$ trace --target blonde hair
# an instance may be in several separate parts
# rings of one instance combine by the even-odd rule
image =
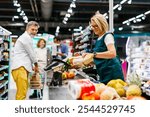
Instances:
[[[108,31],[108,23],[106,19],[103,15],[98,12],[94,13],[96,14],[91,18],[91,21],[94,21],[98,26],[98,27],[102,33],[104,33]]]

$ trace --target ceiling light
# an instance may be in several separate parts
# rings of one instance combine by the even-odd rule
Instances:
[[[71,15],[72,14],[67,13],[66,16],[67,17],[69,18]]]
[[[76,6],[75,2],[72,2],[70,5],[71,8],[76,8]]]
[[[67,12],[71,14],[73,12],[72,8],[69,8]]]
[[[25,14],[23,10],[22,10],[20,14],[20,16],[24,16]]]
[[[134,21],[135,19],[135,17],[131,18],[130,17],[129,21]]]
[[[78,28],[81,30],[84,28],[81,26]]]
[[[113,9],[114,10],[119,7],[119,4],[118,4],[114,6]]]
[[[127,25],[130,25],[130,22],[127,22]]]
[[[21,12],[21,7],[19,7],[18,9],[17,7],[17,12]]]
[[[123,0],[119,3],[121,4],[124,4],[127,0]]]
[[[119,27],[119,31],[122,31],[123,29],[123,27]]]
[[[144,15],[142,18],[142,20],[145,20],[146,16]]]
[[[105,18],[108,19],[108,15],[106,15]]]
[[[128,3],[129,4],[133,3],[132,2],[132,0],[129,0]]]
[[[125,24],[130,21],[127,20],[125,21],[121,24]]]
[[[62,22],[65,24],[67,24],[67,22],[65,21]]]
[[[20,4],[16,4],[17,7],[20,7]]]
[[[137,19],[133,20],[134,23],[138,22],[135,20]]]
[[[14,16],[15,19],[19,19],[19,16]]]
[[[68,17],[66,17],[65,16],[64,21],[68,21]]]
[[[118,8],[119,11],[122,10],[122,6],[120,4]]]
[[[145,15],[141,14],[137,16],[135,17],[138,18],[139,18],[144,16]]]
[[[143,20],[139,19],[136,19],[137,22],[141,22]]]
[[[146,15],[150,14],[150,10],[144,13]]]
[[[58,34],[60,27],[60,26],[57,26],[56,31]]]
[[[26,23],[28,23],[28,20],[23,21]]]

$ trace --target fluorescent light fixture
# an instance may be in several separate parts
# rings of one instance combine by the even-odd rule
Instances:
[[[14,16],[15,19],[19,19],[19,16]]]
[[[67,12],[71,14],[73,12],[72,8],[69,8]]]
[[[65,16],[64,21],[68,21],[68,17],[66,17]]]
[[[23,16],[24,21],[25,20],[28,20],[28,17],[27,16]]]
[[[137,16],[135,17],[138,18],[139,18],[144,16],[145,15],[141,14]]]
[[[75,2],[72,2],[70,5],[71,8],[76,8],[76,6]]]
[[[84,28],[81,26],[78,28],[81,30]]]
[[[114,10],[119,7],[119,4],[118,4],[114,6],[113,9]]]
[[[59,32],[60,26],[57,26],[56,31],[57,32]]]
[[[125,24],[130,21],[127,20],[125,21],[121,24]]]
[[[128,20],[131,21],[135,20],[135,17],[131,18]]]
[[[119,3],[121,4],[124,4],[127,0],[123,0]]]
[[[26,23],[28,23],[28,20],[23,21]]]
[[[122,10],[122,6],[120,4],[118,8],[119,11]]]
[[[129,0],[128,3],[129,4],[133,3],[132,2],[132,0]]]
[[[139,19],[136,19],[137,22],[141,22],[143,20]]]
[[[21,12],[21,7],[19,7],[18,9],[17,7],[17,12]]]
[[[65,21],[62,22],[65,24],[67,24],[67,22]]]
[[[134,23],[138,22],[135,20],[137,19],[133,20]]]
[[[66,16],[67,17],[69,18],[71,15],[72,14],[67,13]]]
[[[127,22],[127,25],[130,25],[130,22]]]
[[[146,15],[150,14],[150,10],[144,13]]]
[[[142,18],[142,20],[145,20],[146,16],[144,15]]]
[[[23,10],[22,10],[20,14],[20,16],[24,16],[25,14]]]
[[[102,15],[105,16],[108,14],[106,13],[104,14]]]
[[[123,27],[119,27],[119,31],[122,31],[123,29]]]

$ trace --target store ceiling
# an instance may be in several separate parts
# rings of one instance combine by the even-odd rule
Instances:
[[[47,32],[51,34],[55,34],[56,28],[58,26],[60,26],[60,34],[67,35],[65,36],[71,35],[73,27],[74,28],[78,28],[80,26],[86,27],[88,24],[91,16],[98,10],[102,13],[108,13],[109,7],[109,0],[76,0],[76,8],[73,9],[73,14],[69,19],[66,25],[62,23],[65,14],[66,14],[72,0],[18,0],[21,6],[29,20],[35,20],[39,22],[41,27],[39,32],[44,33],[42,32]],[[150,0],[132,0],[132,4],[128,4],[127,2],[122,5],[122,9],[120,12],[117,8],[114,12],[114,25],[116,33],[130,33],[131,30],[135,31],[150,32],[150,14],[147,15],[145,19],[138,23],[133,23],[132,22],[130,26],[124,25],[122,25],[123,20],[124,21],[150,10]],[[0,25],[13,32],[13,34],[21,34],[24,30],[24,25],[25,25],[24,21],[17,11],[17,6],[16,8],[13,4],[13,0],[0,0]],[[114,5],[118,4],[123,0],[114,0]],[[126,29],[119,32],[118,28],[122,26]],[[19,19],[13,19],[13,16],[19,16]],[[44,4],[44,1],[49,1],[49,3]],[[70,28],[71,31],[67,30]]]

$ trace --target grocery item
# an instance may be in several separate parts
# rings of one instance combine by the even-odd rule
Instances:
[[[126,85],[127,87],[127,83],[123,81],[120,79],[115,79],[117,80],[112,80],[107,83],[107,86],[109,86],[115,89],[119,95],[119,96],[124,97],[126,96],[126,92],[124,88]]]
[[[83,64],[86,65],[91,64],[89,63],[93,62],[93,60],[94,54],[88,54],[84,57],[83,62]]]
[[[81,99],[84,100],[100,100],[100,95],[97,93],[93,91],[89,92],[91,93],[85,93],[83,94]]]
[[[142,92],[140,88],[138,87],[140,86],[134,85],[130,85],[127,90],[126,93],[127,98],[129,96],[141,96]]]
[[[81,80],[77,80],[73,81],[75,80],[69,81],[68,82],[68,88],[69,92],[71,95],[73,99],[81,99],[83,94],[86,93],[90,93],[91,91],[95,91],[95,85],[88,79],[79,79]]]
[[[104,88],[106,89],[102,91],[100,95],[100,99],[103,100],[112,100],[120,97],[117,93],[115,89],[110,87],[105,86],[108,88]]]

